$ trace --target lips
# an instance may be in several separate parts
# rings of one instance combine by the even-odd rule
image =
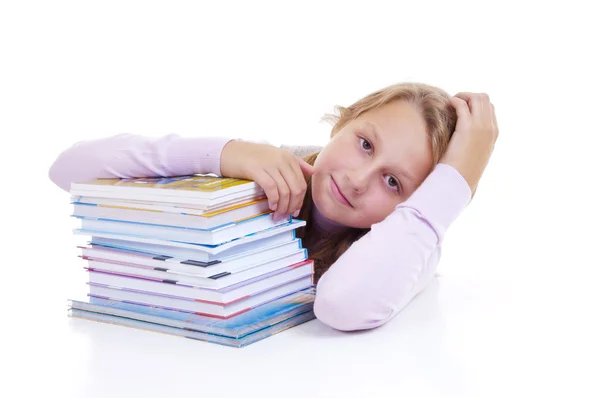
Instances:
[[[346,206],[353,207],[350,203],[346,198],[341,191],[332,176],[330,179],[330,185],[333,196],[337,199],[337,201]]]

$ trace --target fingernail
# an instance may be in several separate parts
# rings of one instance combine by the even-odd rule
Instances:
[[[293,217],[298,217],[299,213],[300,213],[300,209],[296,210],[293,214]]]
[[[277,209],[277,205],[275,202],[274,204],[272,204],[268,207],[273,211],[275,211]]]

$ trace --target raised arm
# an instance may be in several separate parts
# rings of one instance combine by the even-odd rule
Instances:
[[[97,178],[122,178],[189,175],[197,173],[204,174],[213,173],[221,176],[220,163],[221,151],[230,138],[203,137],[187,138],[172,134],[157,138],[128,134],[121,134],[111,137],[79,142],[61,153],[52,165],[49,171],[49,177],[57,185],[64,190],[69,191],[71,182],[80,181],[85,181]]]
[[[330,268],[319,280],[314,310],[318,319],[335,329],[346,330],[370,329],[384,324],[398,313],[424,288],[434,275],[441,253],[441,246],[445,232],[471,199],[471,189],[462,176],[452,167],[446,164],[439,164],[408,200],[397,206],[393,213],[381,222],[372,226],[371,231],[353,244]]]

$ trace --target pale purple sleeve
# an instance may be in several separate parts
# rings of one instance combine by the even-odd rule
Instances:
[[[385,323],[401,311],[433,278],[441,253],[441,246],[446,230],[468,204],[471,198],[470,187],[456,169],[446,164],[438,164],[426,179],[408,200],[397,206],[393,213],[381,222],[372,226],[371,231],[353,244],[324,274],[318,282],[314,311],[320,321],[338,330],[357,330],[374,328]]]
[[[230,138],[205,137],[187,138],[172,134],[157,138],[128,134],[122,134],[110,137],[79,142],[62,152],[54,162],[49,171],[49,177],[57,185],[64,190],[69,191],[71,182],[79,182],[91,180],[97,178],[120,178],[174,176],[197,174],[212,174],[220,175],[220,156],[223,148]]]

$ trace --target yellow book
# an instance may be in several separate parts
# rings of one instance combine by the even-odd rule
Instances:
[[[83,182],[75,182],[71,184],[71,190],[72,195],[105,198],[142,200],[173,203],[184,203],[209,206],[217,203],[238,202],[242,200],[252,200],[265,193],[255,182],[247,180],[223,177],[216,177],[205,175],[189,175],[191,176],[137,178],[125,179],[99,179]]]

